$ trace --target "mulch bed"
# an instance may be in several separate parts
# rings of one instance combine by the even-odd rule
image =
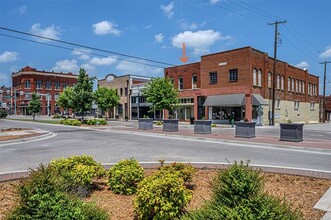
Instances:
[[[282,199],[285,198],[286,202],[291,203],[293,207],[301,209],[304,215],[304,219],[311,220],[320,219],[324,214],[324,212],[314,209],[313,207],[331,185],[331,180],[280,174],[264,173],[266,181],[265,187],[265,191],[272,195],[277,196]],[[90,201],[95,201],[98,205],[100,207],[108,211],[111,215],[111,220],[133,220],[134,218],[133,200],[134,196],[128,196],[116,195],[109,190],[106,179],[97,180],[96,182],[98,189],[92,193],[90,197],[85,200]],[[197,209],[203,205],[204,201],[210,199],[211,195],[211,186],[212,180],[218,172],[214,170],[199,170],[195,175],[192,182],[194,187],[193,192],[193,197],[187,208],[189,210]],[[10,182],[0,183],[0,219],[3,219],[4,213],[11,209],[17,202],[16,186],[18,185],[18,181],[14,181]],[[145,175],[150,175],[154,170],[147,170]]]

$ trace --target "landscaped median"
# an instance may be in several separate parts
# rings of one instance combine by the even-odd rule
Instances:
[[[41,165],[21,182],[17,181],[0,183],[0,218],[11,219],[92,219],[144,219],[228,219],[232,217],[240,219],[272,219],[276,216],[280,219],[318,219],[322,217],[323,213],[312,208],[331,184],[331,180],[327,180],[279,174],[263,173],[243,162],[235,163],[225,169],[195,169],[191,164],[175,163],[168,164],[162,163],[153,169],[145,169],[133,158],[120,161],[107,171],[90,156],[73,156],[52,161],[49,165]]]

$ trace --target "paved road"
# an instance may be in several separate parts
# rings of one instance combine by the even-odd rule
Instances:
[[[212,140],[196,139],[188,137],[159,136],[156,134],[144,134],[113,129],[97,130],[75,127],[61,126],[18,121],[0,120],[0,128],[18,127],[31,128],[36,128],[53,132],[55,136],[42,140],[31,142],[18,143],[9,145],[0,142],[0,173],[12,171],[23,170],[36,167],[41,163],[46,163],[55,158],[84,154],[91,155],[98,161],[102,163],[118,162],[120,159],[133,157],[142,162],[157,162],[160,158],[169,161],[192,162],[222,162],[238,160],[250,160],[252,164],[257,164],[283,166],[327,171],[331,172],[331,150],[295,148],[289,147],[267,147],[263,145],[248,143],[247,144],[239,143],[224,142],[217,140]],[[317,125],[307,129],[306,132],[314,132],[327,136],[329,131],[329,125]],[[275,133],[276,129],[270,128],[258,129],[258,132],[271,132]],[[134,123],[114,123],[114,125],[123,126],[135,126]]]

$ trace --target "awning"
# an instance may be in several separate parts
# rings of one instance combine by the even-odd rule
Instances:
[[[213,106],[230,107],[234,107],[245,106],[245,94],[230,94],[228,95],[222,95],[208,96],[206,100],[205,101],[204,106]]]
[[[268,101],[263,98],[260,94],[252,94],[253,98],[252,96],[252,104],[253,106],[264,105],[269,105]]]

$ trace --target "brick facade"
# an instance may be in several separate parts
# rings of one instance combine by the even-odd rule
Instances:
[[[164,74],[167,77],[173,79],[175,88],[179,88],[179,77],[183,77],[183,89],[179,89],[180,93],[180,98],[189,97],[194,98],[194,118],[201,118],[198,112],[198,96],[206,97],[216,95],[245,94],[245,104],[241,109],[243,113],[235,118],[242,120],[244,116],[249,120],[254,120],[256,116],[256,106],[252,106],[252,94],[259,94],[270,103],[268,107],[264,106],[263,120],[268,122],[268,112],[271,108],[271,95],[273,65],[274,61],[267,53],[259,51],[250,47],[241,48],[202,56],[201,62],[166,68]],[[315,103],[318,109],[318,93],[319,77],[309,74],[307,70],[300,69],[278,60],[277,62],[276,85],[275,99],[279,100],[279,104],[284,101],[288,101],[285,108],[294,108],[295,103]],[[316,121],[315,117],[311,118],[311,112],[306,114],[308,118],[304,118],[289,109],[285,110],[294,114],[291,115],[282,115],[275,121],[278,123],[288,119],[295,121],[311,122]],[[197,75],[199,88],[192,89],[192,75]],[[205,107],[204,115],[207,119],[210,115],[208,107]],[[318,110],[316,111],[318,119]],[[233,107],[230,111],[234,111]],[[188,118],[183,119],[188,121]]]
[[[22,115],[26,115],[29,114],[27,107],[29,102],[31,98],[31,94],[35,92],[41,94],[41,101],[42,106],[41,110],[41,114],[46,115],[48,112],[47,108],[49,107],[49,113],[51,116],[61,111],[57,103],[57,98],[64,88],[68,86],[73,86],[77,82],[78,76],[69,72],[70,73],[63,73],[42,71],[26,66],[18,72],[12,74],[12,100],[13,104],[12,108],[12,112]],[[49,94],[49,106],[47,98]],[[16,109],[15,106],[15,100],[16,102]]]

